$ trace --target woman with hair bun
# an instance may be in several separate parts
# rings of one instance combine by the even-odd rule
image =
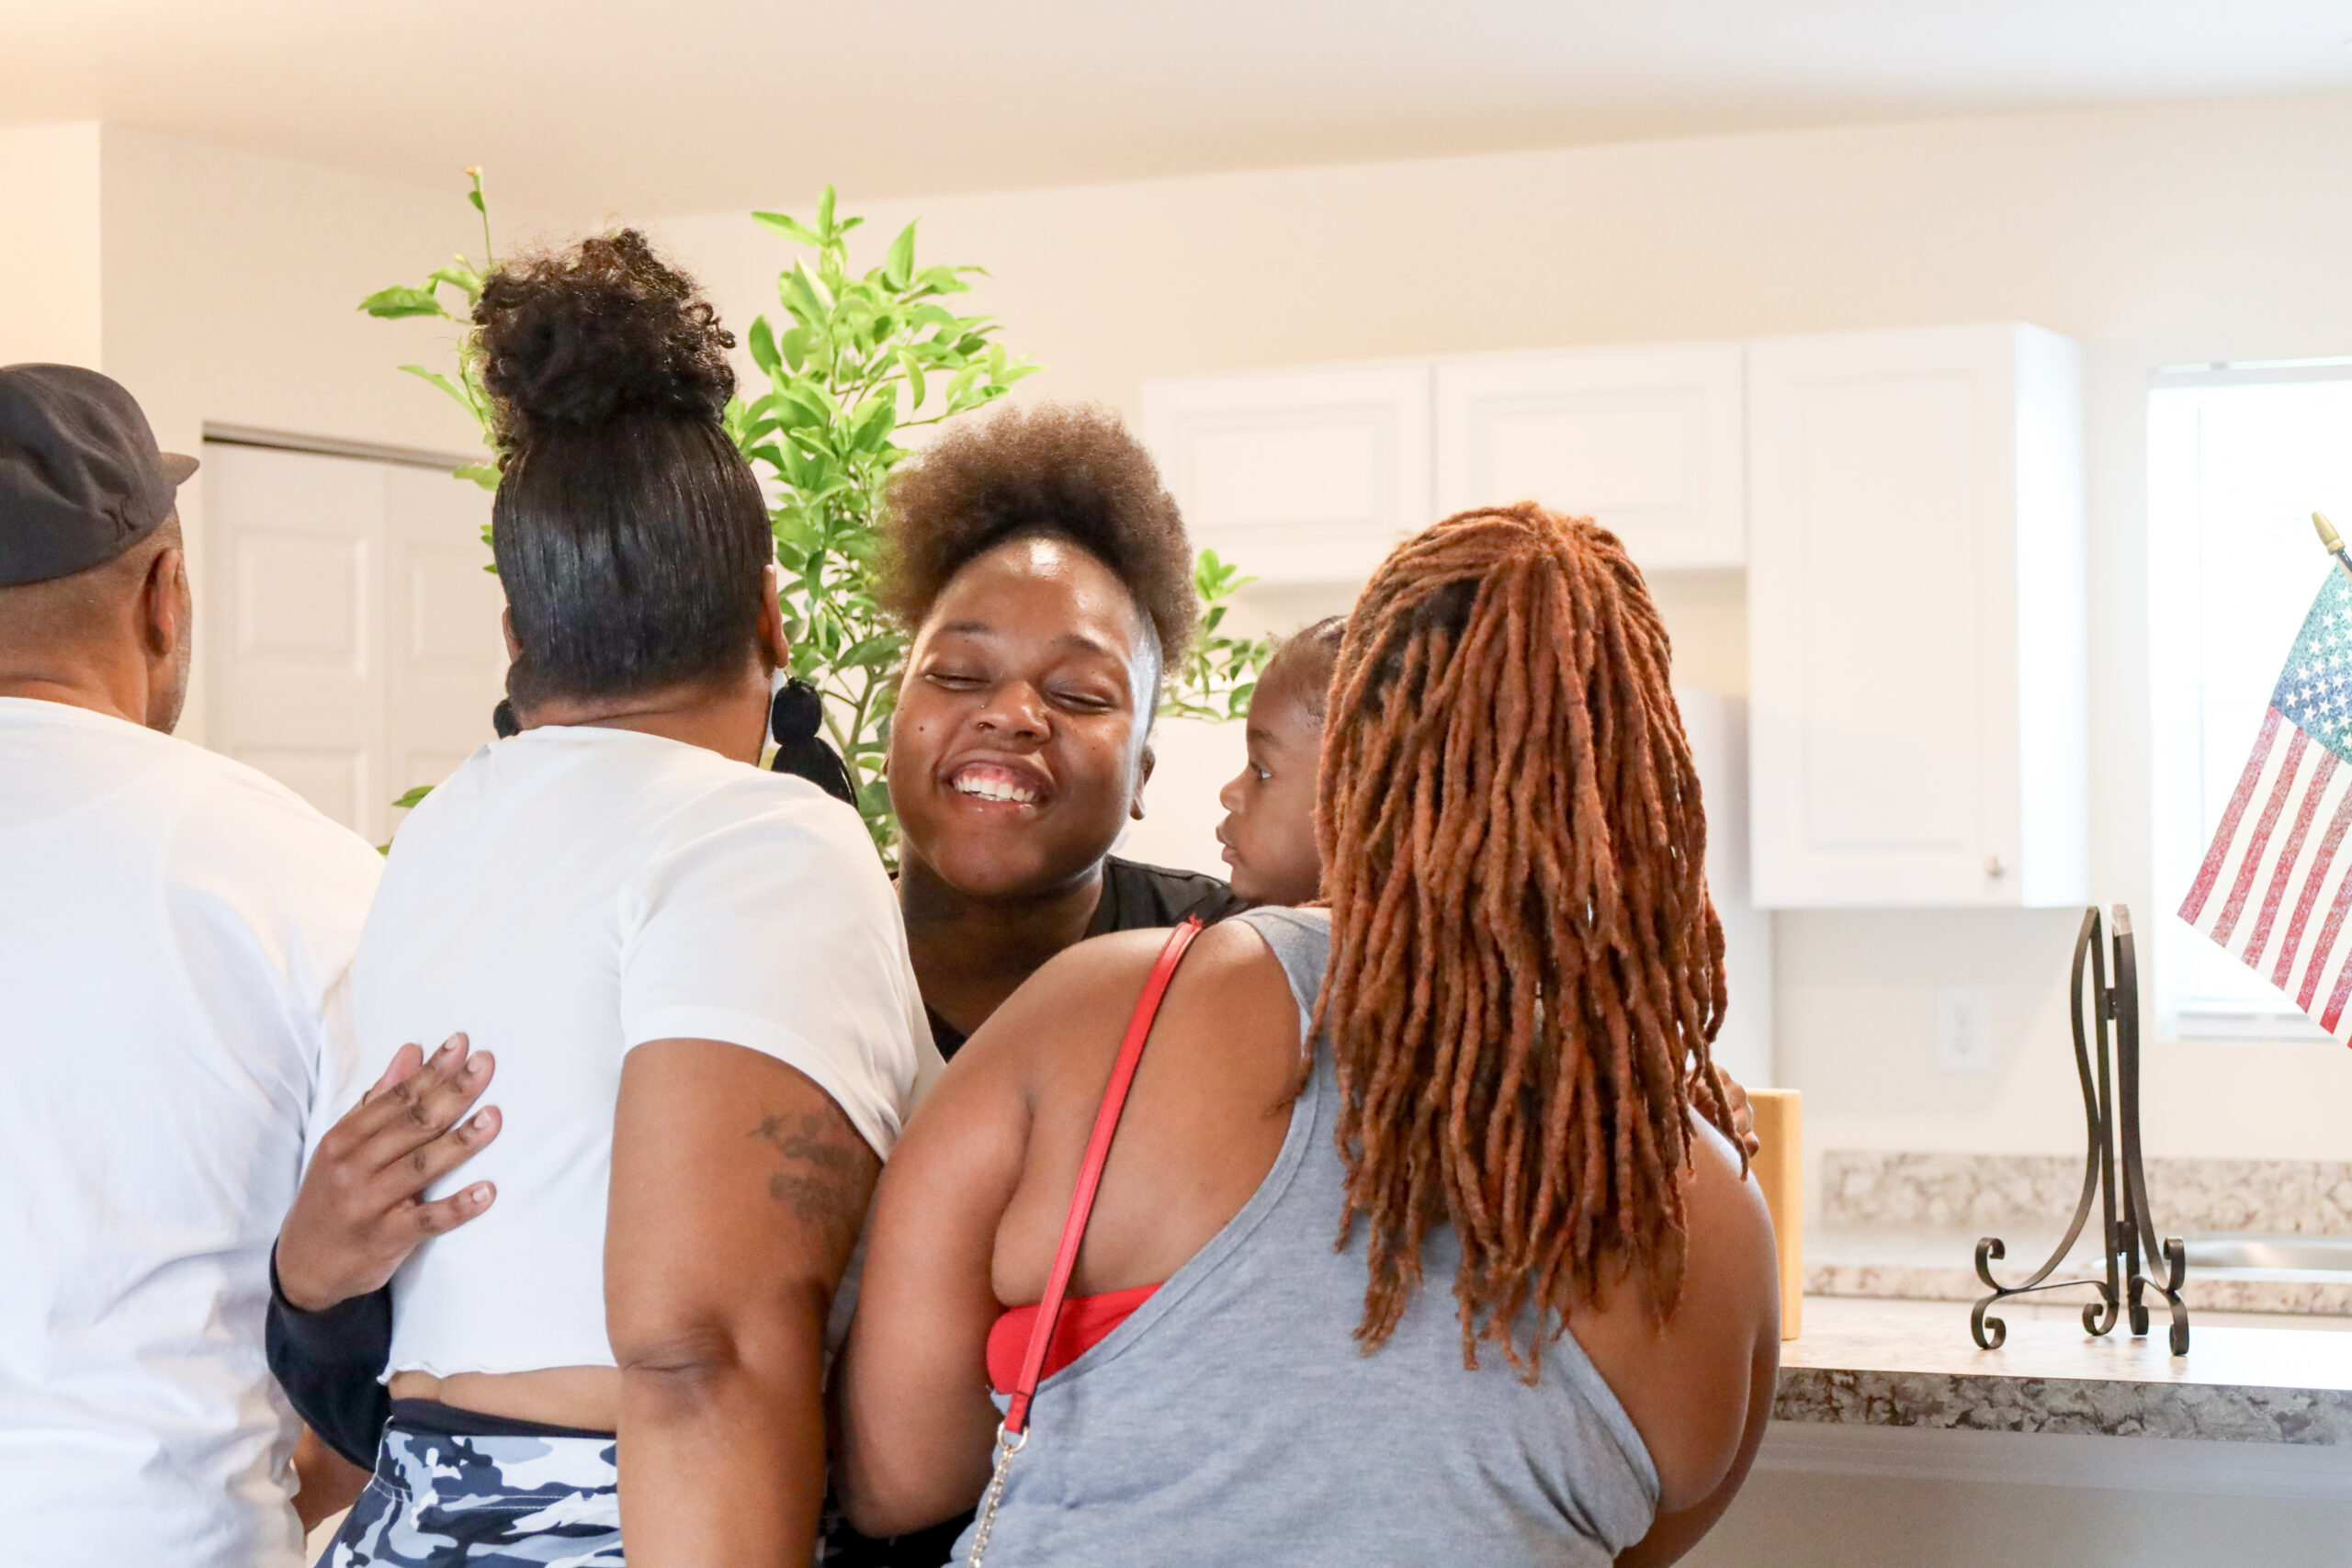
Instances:
[[[852,1522],[882,1534],[963,1513],[999,1483],[953,1557],[1008,1568],[1279,1561],[1306,1568],[1380,1562],[1668,1563],[1690,1547],[1731,1502],[1764,1431],[1778,1362],[1777,1279],[1770,1223],[1736,1146],[1733,1111],[1709,1053],[1725,1005],[1722,937],[1704,884],[1705,815],[1668,680],[1667,637],[1639,573],[1607,531],[1528,504],[1453,516],[1394,552],[1360,599],[1331,657],[1314,817],[1316,857],[1274,888],[1320,890],[1326,908],[1250,909],[1201,932],[1172,975],[1123,1105],[1106,1092],[1137,998],[1166,976],[1160,934],[1112,936],[1065,952],[994,1013],[941,1078],[879,1183],[858,1313],[837,1372],[836,1490]],[[1067,1248],[1066,1220],[1080,1242],[1057,1320],[1041,1327],[1037,1303]],[[1017,1386],[1030,1424],[992,1441]],[[1101,1178],[1089,1219],[1072,1201],[1083,1170]],[[1297,645],[1305,670],[1330,642],[1317,632]],[[1116,1129],[1102,1166],[1089,1145]]]
[[[364,1103],[330,1131],[280,1242],[278,1281],[296,1332],[390,1281],[390,1416],[371,1481],[325,1559],[332,1564],[620,1563],[639,1565],[809,1562],[823,1490],[823,1330],[874,1182],[931,1056],[895,900],[855,814],[804,780],[759,770],[775,672],[786,658],[764,504],[719,417],[733,386],[726,334],[691,283],[626,231],[491,276],[476,311],[505,463],[492,513],[518,733],[478,750],[403,823],[355,965],[351,999],[361,1063],[394,1062]],[[304,1241],[306,1230],[336,1230],[377,1187],[471,1158],[460,1190],[413,1209],[373,1260]],[[417,1148],[487,1086],[494,1055],[501,1106]],[[427,1066],[401,1042],[454,1037]]]
[[[1182,524],[1145,449],[1110,413],[1083,406],[1007,406],[951,428],[897,476],[885,507],[883,600],[913,636],[893,719],[888,774],[901,829],[899,895],[932,1034],[947,1055],[1039,965],[1086,936],[1173,925],[1188,912],[1225,908],[1230,890],[1215,877],[1136,863],[1110,854],[1151,773],[1149,729],[1167,669],[1183,653],[1198,614]],[[379,1286],[425,1224],[444,1230],[482,1212],[487,1181],[424,1205],[395,1178],[414,1152],[443,1167],[461,1163],[479,1138],[458,1116],[489,1083],[455,1051],[431,1064],[397,1060],[381,1089],[431,1107],[427,1129],[454,1133],[397,1144],[372,1179],[355,1142],[323,1144],[278,1247],[281,1286],[270,1307],[271,1363],[300,1412],[337,1450],[364,1466],[379,1458],[387,1304]],[[846,1568],[941,1562],[961,1522],[892,1541],[835,1528],[827,1560]],[[572,601],[571,636],[594,641],[609,611],[600,603]],[[768,940],[784,948],[797,939],[789,909],[768,913]],[[418,825],[403,825],[398,862]]]

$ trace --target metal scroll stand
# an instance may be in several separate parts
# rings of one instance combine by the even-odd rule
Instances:
[[[2006,1324],[1988,1311],[2003,1300],[2045,1291],[2088,1285],[2100,1298],[2084,1306],[2081,1319],[2087,1334],[2107,1335],[2127,1310],[2132,1336],[2145,1336],[2150,1325],[2149,1290],[2161,1296],[2170,1310],[2169,1344],[2174,1356],[2188,1353],[2190,1323],[2178,1292],[2186,1271],[2183,1244],[2177,1236],[2159,1241],[2148,1201],[2141,1142],[2139,998],[2133,941],[2127,907],[2112,906],[2114,983],[2110,987],[2099,909],[2086,908],[2075,950],[2072,975],[2074,1046],[2088,1131],[2083,1190],[2072,1222],[2048,1259],[2022,1282],[2005,1285],[1995,1278],[1991,1263],[2006,1256],[1999,1237],[1982,1237],[1975,1247],[1975,1273],[1992,1293],[1976,1303],[1971,1315],[1972,1335],[1980,1348],[1997,1348],[2006,1338]],[[2105,1277],[2052,1279],[2086,1225],[2096,1199],[2101,1203]],[[2165,1273],[2160,1280],[2143,1274],[2143,1258],[2153,1267],[2160,1258]]]

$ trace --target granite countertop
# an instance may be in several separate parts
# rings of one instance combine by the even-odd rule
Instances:
[[[2352,1335],[2289,1328],[2196,1325],[2188,1356],[2170,1356],[2159,1311],[2148,1338],[2133,1339],[2123,1324],[2107,1337],[2088,1337],[2076,1323],[2052,1321],[2027,1311],[2007,1312],[2008,1339],[1998,1350],[1978,1350],[1970,1338],[1966,1311],[1932,1303],[1807,1297],[1801,1337],[1784,1344],[1773,1417],[1785,1422],[2097,1435],[2319,1446],[2352,1445]]]
[[[1817,1229],[1805,1235],[1805,1291],[1808,1295],[1971,1303],[1988,1293],[1973,1271],[1976,1239],[1988,1232],[1922,1227]],[[2191,1267],[2183,1281],[2182,1297],[2193,1315],[2215,1312],[2352,1316],[2352,1279],[2340,1272],[2235,1269],[2222,1273]],[[1995,1275],[2007,1283],[2021,1281],[2045,1259],[2055,1235],[2003,1231],[2008,1257],[1994,1263]],[[2104,1277],[2104,1265],[2091,1243],[2087,1253],[2081,1247],[2054,1278]],[[2035,1301],[2078,1307],[2095,1298],[2087,1289],[2038,1292]]]
[[[1970,1303],[1987,1293],[1973,1271],[1976,1239],[1996,1235],[2007,1243],[2007,1257],[1995,1265],[1996,1277],[2014,1283],[2040,1266],[2071,1214],[2082,1186],[2083,1156],[1828,1151],[1821,1157],[1822,1213],[1804,1238],[1805,1290],[1811,1295]],[[2248,1232],[2352,1236],[2352,1162],[2156,1157],[2150,1158],[2146,1178],[2160,1235]],[[2341,1272],[2201,1269],[2189,1268],[2181,1294],[2191,1314],[2242,1313],[2352,1316],[2352,1277]],[[2081,1245],[2063,1274],[2104,1276],[2095,1237]],[[2037,1295],[2041,1303],[2084,1303],[2091,1293],[2080,1290]]]

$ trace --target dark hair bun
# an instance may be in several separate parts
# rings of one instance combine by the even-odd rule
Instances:
[[[735,342],[691,278],[662,262],[635,229],[587,239],[564,251],[506,265],[489,276],[474,311],[498,441],[508,450],[556,434],[593,433],[628,416],[648,414],[716,423],[735,388],[735,376],[726,354]]]

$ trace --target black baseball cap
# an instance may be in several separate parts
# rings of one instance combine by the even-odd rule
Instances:
[[[175,510],[176,487],[198,467],[195,458],[160,451],[148,422],[132,396],[116,381],[94,370],[63,365],[23,364],[0,367],[0,588],[66,577],[113,559],[153,533]]]

